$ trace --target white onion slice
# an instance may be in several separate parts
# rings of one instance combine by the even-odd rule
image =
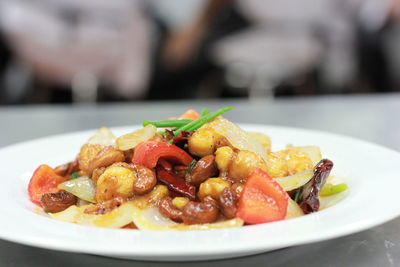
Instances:
[[[76,216],[81,212],[81,208],[77,207],[76,205],[72,205],[63,211],[56,213],[49,213],[50,217],[56,220],[73,223],[76,223]]]
[[[138,229],[143,230],[154,230],[152,231],[161,230],[165,230],[170,226],[177,224],[171,220],[161,215],[156,207],[148,207],[144,209],[141,209],[137,207],[136,206],[133,210],[132,216],[132,220]]]
[[[280,177],[274,178],[282,187],[285,191],[290,191],[292,190],[300,187],[307,183],[312,177],[314,172],[310,170],[306,170],[306,171],[293,175],[284,177]]]
[[[231,145],[240,150],[246,150],[251,151],[257,154],[262,157],[266,162],[267,158],[267,154],[265,149],[263,145],[254,137],[249,134],[238,126],[232,122],[220,116],[205,124],[200,128],[208,128],[214,130],[218,134],[225,137],[229,141]]]
[[[89,144],[96,144],[106,146],[116,146],[116,138],[110,129],[106,127],[101,127],[92,137],[91,136],[87,142]]]
[[[69,180],[58,185],[58,189],[64,190],[74,195],[83,200],[90,202],[95,203],[95,192],[96,190],[94,184],[92,180],[85,176],[83,176],[78,178]]]
[[[80,224],[94,226],[112,228],[120,228],[132,222],[132,217],[133,211],[135,207],[135,203],[133,201],[129,201],[124,203],[117,208],[106,214],[101,215],[89,214],[84,213],[84,210],[88,207],[81,207],[79,212],[75,218],[77,223]]]
[[[300,207],[295,201],[290,198],[289,197],[287,212],[287,214],[285,219],[288,219],[303,216],[304,214],[303,210]]]
[[[116,143],[119,149],[124,151],[135,148],[137,145],[150,139],[155,136],[157,129],[154,125],[150,124],[146,126],[133,132],[126,134],[117,138]]]

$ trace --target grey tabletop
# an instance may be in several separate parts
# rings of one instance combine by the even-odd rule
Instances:
[[[188,108],[200,108],[206,106],[212,109],[228,105],[236,107],[229,113],[229,118],[236,122],[257,123],[298,127],[322,130],[347,135],[377,143],[400,151],[400,124],[398,118],[400,111],[400,94],[387,94],[385,95],[338,96],[307,98],[279,99],[273,102],[261,101],[252,102],[242,101],[197,101],[132,103],[85,106],[76,105],[70,106],[40,106],[0,107],[0,147],[19,142],[49,135],[94,128],[102,126],[116,126],[137,124],[146,119],[160,119],[173,114],[178,114]],[[37,248],[0,240],[0,266],[149,266],[215,266],[307,266],[400,266],[400,218],[359,233],[327,241],[287,248],[257,255],[225,260],[188,263],[169,263],[130,261],[82,254],[68,253]]]

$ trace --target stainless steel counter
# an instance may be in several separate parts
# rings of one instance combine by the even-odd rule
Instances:
[[[190,107],[199,109],[206,106],[213,109],[228,105],[236,107],[229,114],[229,118],[236,122],[257,123],[300,127],[327,131],[351,136],[374,142],[400,151],[400,94],[389,94],[385,95],[351,96],[286,99],[279,99],[273,102],[219,101],[130,103],[93,106],[40,106],[0,107],[0,147],[14,143],[44,136],[105,126],[135,125],[146,119],[160,119],[171,115],[178,114]],[[121,260],[82,254],[67,253],[36,248],[0,240],[0,266],[161,266],[240,266],[353,266],[400,266],[400,218],[385,224],[353,235],[322,242],[283,249],[258,255],[227,260],[190,263],[158,263]]]

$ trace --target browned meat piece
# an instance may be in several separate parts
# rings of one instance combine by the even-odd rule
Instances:
[[[58,175],[63,176],[68,176],[75,172],[78,172],[79,170],[79,164],[77,159],[74,159],[76,160],[70,162],[56,167],[54,170]]]
[[[212,197],[208,196],[201,202],[196,202],[192,201],[187,204],[183,209],[182,219],[185,224],[199,224],[210,223],[215,222],[218,216],[218,207],[216,201]]]
[[[191,172],[187,174],[185,178],[187,182],[194,185],[198,185],[203,182],[207,179],[214,176],[218,174],[218,170],[214,155],[207,155],[199,160],[195,165],[191,171]]]
[[[84,213],[89,214],[96,214],[96,215],[109,213],[109,212],[118,207],[124,203],[124,199],[119,197],[113,199],[98,203],[84,210]]]
[[[162,215],[176,222],[182,222],[185,224],[199,224],[210,223],[215,222],[218,217],[218,207],[216,202],[212,197],[207,197],[201,202],[197,202],[191,201],[187,203],[184,207],[180,209],[173,205],[172,198],[167,196],[162,199],[159,203],[159,210]]]
[[[157,179],[155,173],[151,170],[150,169],[143,166],[137,165],[135,165],[134,170],[136,174],[136,177],[133,183],[133,191],[138,194],[145,194],[151,191],[157,183]]]
[[[161,200],[159,203],[159,212],[164,216],[174,221],[178,222],[182,222],[182,218],[183,212],[172,204],[172,198],[167,196],[162,199]]]
[[[60,212],[66,209],[70,206],[75,205],[77,201],[77,197],[70,193],[65,191],[59,191],[61,192],[53,193],[49,193],[43,194],[40,201],[44,211],[48,213],[53,213]]]
[[[114,163],[119,162],[125,162],[125,156],[123,152],[115,148],[110,146],[106,146],[89,144],[85,144],[81,149],[78,159],[79,161],[79,168],[89,176],[91,176],[94,169],[102,167],[107,167]]]
[[[231,219],[235,217],[236,216],[237,206],[236,207],[237,199],[236,193],[233,189],[226,187],[222,192],[219,198],[220,208],[220,209],[222,213],[227,219]]]

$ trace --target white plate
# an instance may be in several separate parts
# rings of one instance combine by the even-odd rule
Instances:
[[[3,191],[0,195],[0,215],[0,238],[24,244],[56,250],[103,255],[115,257],[158,261],[163,260],[198,260],[226,258],[259,253],[290,246],[315,242],[338,237],[357,232],[383,223],[400,215],[400,205],[397,204],[400,185],[399,172],[400,154],[383,147],[351,138],[320,132],[291,128],[255,125],[241,125],[246,130],[263,132],[270,135],[275,149],[283,148],[288,142],[297,145],[320,145],[324,157],[331,159],[335,164],[333,173],[347,178],[350,189],[350,195],[337,205],[322,211],[295,219],[259,225],[230,229],[199,231],[156,232],[118,229],[107,229],[78,225],[56,221],[33,212],[35,207],[28,199],[26,187],[33,170],[39,165],[45,163],[55,166],[72,160],[81,146],[94,131],[89,131],[48,137],[7,147],[0,150],[0,187]],[[132,127],[112,129],[119,135],[131,131]]]

